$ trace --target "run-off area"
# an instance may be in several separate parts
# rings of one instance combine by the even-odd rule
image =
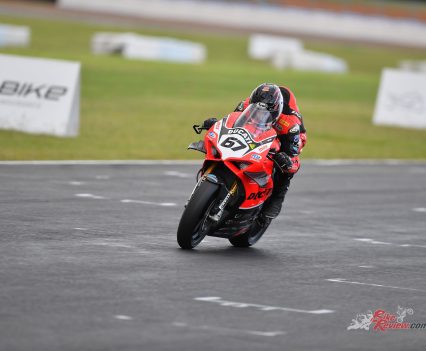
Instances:
[[[381,308],[393,312],[400,306],[413,309],[414,313],[406,317],[407,323],[426,323],[426,237],[426,193],[425,164],[416,163],[306,162],[293,181],[282,212],[262,239],[251,249],[234,249],[227,240],[209,237],[194,251],[180,250],[176,242],[176,230],[183,207],[195,183],[195,174],[200,166],[188,164],[97,164],[88,165],[0,164],[0,317],[0,349],[11,350],[140,349],[147,350],[284,350],[349,350],[360,349],[395,350],[423,350],[426,343],[426,329],[392,330],[381,336],[369,331],[346,329],[357,314]]]

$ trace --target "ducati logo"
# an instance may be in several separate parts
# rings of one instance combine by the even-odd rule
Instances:
[[[266,197],[272,192],[272,188],[271,188],[263,191],[251,193],[247,198],[247,200],[255,200],[260,199]]]

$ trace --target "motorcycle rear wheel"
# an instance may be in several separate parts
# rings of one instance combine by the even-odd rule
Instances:
[[[272,220],[269,220],[262,225],[261,225],[255,220],[250,229],[246,233],[233,237],[229,238],[229,240],[233,246],[238,247],[249,247],[255,244],[263,235],[269,226]]]
[[[211,210],[214,206],[216,198],[216,193],[219,188],[219,185],[207,181],[203,181],[193,194],[183,213],[178,227],[177,236],[177,242],[182,249],[192,249],[198,245],[210,231],[211,227],[208,217]]]

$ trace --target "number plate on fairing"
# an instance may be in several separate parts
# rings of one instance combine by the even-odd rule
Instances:
[[[222,159],[233,158],[241,158],[253,151],[257,153],[261,153],[270,147],[275,137],[271,137],[259,142],[254,141],[251,135],[243,128],[235,128],[227,129],[223,124],[220,133],[219,140],[217,145],[222,155]]]
[[[234,135],[222,135],[219,140],[218,146],[220,151],[222,154],[222,159],[226,159],[230,157],[243,157],[250,149],[247,143],[241,135],[236,134]]]

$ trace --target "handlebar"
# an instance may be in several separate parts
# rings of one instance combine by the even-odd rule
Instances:
[[[204,130],[208,130],[209,128],[204,127],[201,125],[193,125],[193,127],[194,131],[198,134],[202,134],[200,133]]]

